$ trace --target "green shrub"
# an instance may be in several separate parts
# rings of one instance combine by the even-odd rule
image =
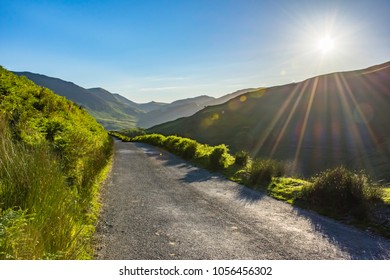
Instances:
[[[160,134],[150,134],[146,135],[143,135],[137,136],[131,139],[132,141],[137,142],[142,142],[150,144],[155,146],[162,147],[163,147],[166,140],[166,137]]]
[[[248,152],[244,151],[240,151],[235,154],[235,164],[245,167],[248,163],[250,157]]]
[[[183,138],[175,136],[171,135],[173,136],[170,136],[166,137],[166,139],[163,144],[163,148],[164,147],[169,151],[177,155],[181,155],[181,143],[183,140]]]
[[[130,138],[132,138],[138,136],[145,135],[146,133],[145,129],[143,128],[135,127],[137,128],[124,129],[117,132],[120,134],[126,136]]]
[[[110,131],[109,134],[110,135],[115,137],[121,140],[123,141],[121,142],[130,142],[131,140],[131,138],[127,136],[120,133],[121,132],[114,131]]]
[[[272,179],[272,177],[280,177],[284,175],[285,171],[285,167],[283,163],[282,162],[270,159],[256,159],[252,164],[251,168],[250,169],[250,173],[249,180],[251,184],[258,185],[268,184]]]
[[[362,172],[354,173],[348,170],[344,167],[339,167],[327,170],[321,173],[312,179],[313,183],[304,187],[302,190],[302,199],[310,206],[318,210],[337,216],[342,216],[350,214],[360,219],[366,217],[369,204],[380,200],[382,196],[381,189],[373,184],[370,180],[367,175]]]
[[[184,142],[183,140],[183,155],[182,153],[183,158],[188,159],[192,159],[196,157],[197,149],[198,149],[198,145],[196,141],[188,139],[187,138]]]
[[[214,170],[226,168],[228,165],[227,159],[228,155],[228,149],[226,145],[224,144],[222,144],[218,146],[215,146],[209,157],[209,164],[210,168]]]

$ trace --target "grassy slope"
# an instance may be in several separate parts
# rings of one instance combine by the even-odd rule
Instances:
[[[95,117],[98,121],[108,129],[120,129],[134,127],[137,121],[139,112],[131,106],[125,104],[109,93],[110,100],[104,93],[96,89],[92,89],[88,90],[72,83],[63,80],[29,72],[17,72],[16,75],[25,76],[41,86],[49,88],[56,93],[69,99],[86,108],[91,115]]]
[[[364,168],[378,178],[389,179],[390,161],[388,143],[390,139],[390,121],[388,110],[390,103],[390,63],[382,65],[364,70],[325,75],[306,80],[300,83],[257,90],[237,97],[224,104],[205,108],[191,117],[183,118],[150,128],[147,132],[168,135],[175,134],[213,145],[224,143],[228,145],[232,151],[247,150],[254,157],[259,156],[294,161],[296,173],[311,175],[329,167],[344,164],[352,168]]]
[[[92,252],[90,243],[97,217],[99,188],[99,184],[107,170],[112,147],[111,141],[103,127],[85,111],[74,103],[54,94],[50,90],[40,87],[23,77],[19,77],[0,67],[0,216],[0,259],[80,259],[91,258]]]

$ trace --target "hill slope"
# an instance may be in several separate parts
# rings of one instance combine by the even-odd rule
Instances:
[[[19,77],[0,67],[0,259],[68,259],[91,258],[90,243],[97,217],[98,181],[107,163],[112,149],[111,140],[102,126],[84,110],[71,101],[55,94],[47,88],[40,87],[24,77]]]
[[[138,123],[138,126],[147,128],[183,117],[190,116],[201,110],[205,107],[213,105],[221,104],[237,96],[246,92],[250,91],[250,89],[245,89],[229,94],[225,95],[219,98],[216,98],[204,95],[192,98],[189,98],[175,101],[169,104],[166,104],[141,116]]]
[[[319,76],[298,83],[256,90],[239,96],[221,105],[208,107],[191,116],[150,128],[149,132],[168,134],[176,134],[214,145],[222,143],[228,144],[232,151],[249,150],[252,156],[272,157],[293,162],[294,170],[304,175],[311,175],[326,168],[341,164],[356,168],[365,168],[375,177],[390,180],[390,109],[390,62],[380,65],[361,70]]]
[[[13,72],[20,76],[24,76],[41,86],[49,88],[56,93],[69,99],[86,108],[97,120],[100,123],[108,130],[117,130],[131,128],[136,126],[143,127],[149,127],[179,118],[192,115],[206,106],[220,104],[248,90],[240,91],[217,98],[206,96],[201,96],[178,100],[171,103],[152,102],[146,103],[136,103],[118,94],[110,92],[102,88],[97,88],[85,89],[71,82],[64,81],[60,79],[46,76],[29,72]]]
[[[27,72],[13,72],[18,75],[26,77],[38,85],[49,88],[57,94],[65,97],[86,108],[90,114],[96,118],[98,122],[102,124],[107,129],[113,129],[126,128],[134,126],[138,119],[140,113],[138,109],[120,101],[107,91],[99,88],[89,89],[89,90],[81,87],[71,82],[64,81],[60,79],[38,74]]]

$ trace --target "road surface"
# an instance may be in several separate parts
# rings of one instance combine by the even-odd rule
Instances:
[[[161,149],[140,143],[124,143],[116,140],[113,168],[103,192],[103,208],[98,227],[97,234],[96,259],[117,259],[121,260],[190,259],[199,260],[212,259],[390,259],[390,241],[339,223],[332,220],[276,200],[225,179],[218,175],[191,165],[177,157]]]

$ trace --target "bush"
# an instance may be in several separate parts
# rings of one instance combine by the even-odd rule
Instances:
[[[338,167],[334,169],[329,169],[321,173],[312,179],[313,184],[306,186],[302,189],[302,199],[312,207],[318,210],[326,212],[336,216],[342,216],[350,214],[360,219],[365,217],[367,214],[367,208],[370,203],[380,200],[382,196],[381,189],[375,186],[370,180],[367,175],[362,172],[354,173],[348,170],[344,167]]]
[[[244,151],[240,151],[235,154],[235,164],[245,167],[248,163],[250,157],[248,152]]]
[[[219,169],[226,168],[228,164],[227,159],[228,153],[228,149],[226,145],[222,144],[221,145],[214,147],[214,148],[209,157],[209,164],[211,169],[215,170]]]
[[[142,142],[150,144],[156,146],[163,147],[166,141],[166,137],[162,135],[158,134],[147,134],[149,135],[145,135],[137,136],[131,139],[131,141],[138,142]]]
[[[183,158],[188,159],[192,159],[196,157],[196,153],[197,151],[198,145],[196,141],[188,139],[185,139],[182,143],[182,150],[183,150],[182,154]]]
[[[145,129],[143,128],[136,127],[136,128],[125,129],[118,131],[119,133],[120,134],[128,137],[131,138],[138,136],[145,135],[146,133]]]
[[[108,133],[109,135],[117,138],[121,140],[123,141],[121,142],[130,142],[131,140],[131,138],[122,134],[119,132],[113,131],[109,131]]]
[[[258,185],[267,184],[272,181],[272,177],[280,177],[284,175],[285,171],[285,167],[283,163],[279,161],[268,159],[256,159],[252,164],[250,171],[250,173],[249,180],[251,184]]]
[[[169,151],[177,155],[181,155],[181,151],[180,146],[183,140],[183,138],[175,136],[168,136],[163,144],[163,148],[164,147]]]

